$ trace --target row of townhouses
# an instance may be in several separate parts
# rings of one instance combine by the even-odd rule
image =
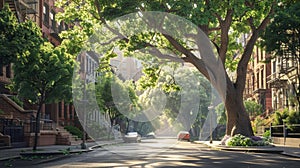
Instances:
[[[13,100],[16,95],[10,92],[5,86],[9,84],[14,75],[11,64],[0,67],[0,111],[1,109],[0,118],[0,146],[8,145],[17,147],[20,146],[32,146],[34,137],[34,120],[36,113],[36,107],[26,102],[24,102],[22,107]],[[29,19],[37,23],[41,29],[44,38],[45,38],[55,46],[59,45],[61,41],[58,35],[61,31],[68,29],[68,25],[63,22],[56,21],[56,14],[62,10],[54,6],[54,0],[0,0],[0,9],[3,9],[4,4],[8,4],[11,10],[15,15],[19,22],[23,22]],[[77,143],[75,138],[63,128],[68,125],[80,125],[77,120],[75,110],[73,105],[62,102],[58,103],[48,104],[43,105],[40,135],[38,145],[68,144]],[[10,135],[10,142],[7,140]]]
[[[244,95],[245,100],[254,100],[258,103],[261,104],[266,115],[280,109],[286,108],[290,110],[298,110],[297,96],[299,83],[299,50],[297,54],[292,54],[289,52],[285,52],[283,56],[278,56],[267,53],[262,48],[257,45],[254,49],[252,56],[252,60],[248,65],[247,77],[246,86],[245,90]]]

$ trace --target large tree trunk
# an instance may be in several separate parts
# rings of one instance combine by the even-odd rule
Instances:
[[[225,102],[226,113],[227,117],[226,134],[232,136],[236,134],[241,134],[249,137],[254,135],[253,132],[249,116],[245,109],[243,102],[242,94],[240,93],[235,89],[234,89],[229,92],[227,92],[227,94]]]

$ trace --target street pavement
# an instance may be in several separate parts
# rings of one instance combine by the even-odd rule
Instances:
[[[23,155],[35,155],[58,154],[62,154],[67,151],[71,153],[76,153],[89,152],[93,150],[93,148],[101,147],[103,146],[115,144],[123,142],[124,141],[117,140],[119,141],[107,141],[87,142],[86,145],[86,149],[81,149],[81,145],[56,145],[42,146],[38,146],[36,151],[32,152],[32,147],[16,148],[0,149],[0,161],[8,160],[12,159],[19,158]]]
[[[62,145],[40,146],[37,148],[38,150],[34,152],[32,152],[32,147],[20,148],[1,149],[0,152],[0,161],[2,161],[11,159],[20,158],[21,155],[27,155],[36,154],[34,155],[43,154],[57,154],[62,153],[67,150],[71,153],[79,153],[92,151],[95,148],[102,147],[107,145],[111,145],[119,143],[123,143],[122,142],[121,140],[117,141],[104,141],[90,142],[86,143],[87,147],[87,149],[81,149],[81,145],[76,145],[72,146]],[[209,143],[209,141],[194,141],[193,143],[205,144],[213,149],[219,150],[240,151],[250,152],[269,153],[277,153],[288,156],[298,158],[300,158],[300,148],[298,147],[284,146],[280,145],[276,145],[268,147],[228,147],[220,145],[220,141],[213,141],[213,143]]]

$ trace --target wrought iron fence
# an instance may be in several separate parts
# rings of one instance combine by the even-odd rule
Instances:
[[[291,137],[300,138],[300,124],[296,124],[288,125],[282,124],[284,125],[271,125],[270,129],[271,133],[271,136],[274,137]]]

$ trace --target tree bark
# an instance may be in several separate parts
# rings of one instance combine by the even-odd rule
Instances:
[[[232,136],[236,134],[242,134],[242,135],[250,137],[254,135],[251,124],[250,120],[249,115],[246,111],[243,102],[243,94],[237,90],[231,82],[227,84],[227,93],[225,103],[226,112],[227,120],[226,131],[226,135]]]
[[[39,105],[35,120],[36,123],[35,128],[35,134],[34,141],[33,150],[35,151],[37,149],[38,139],[38,135],[40,132],[40,116],[43,103],[41,102],[40,101]]]

